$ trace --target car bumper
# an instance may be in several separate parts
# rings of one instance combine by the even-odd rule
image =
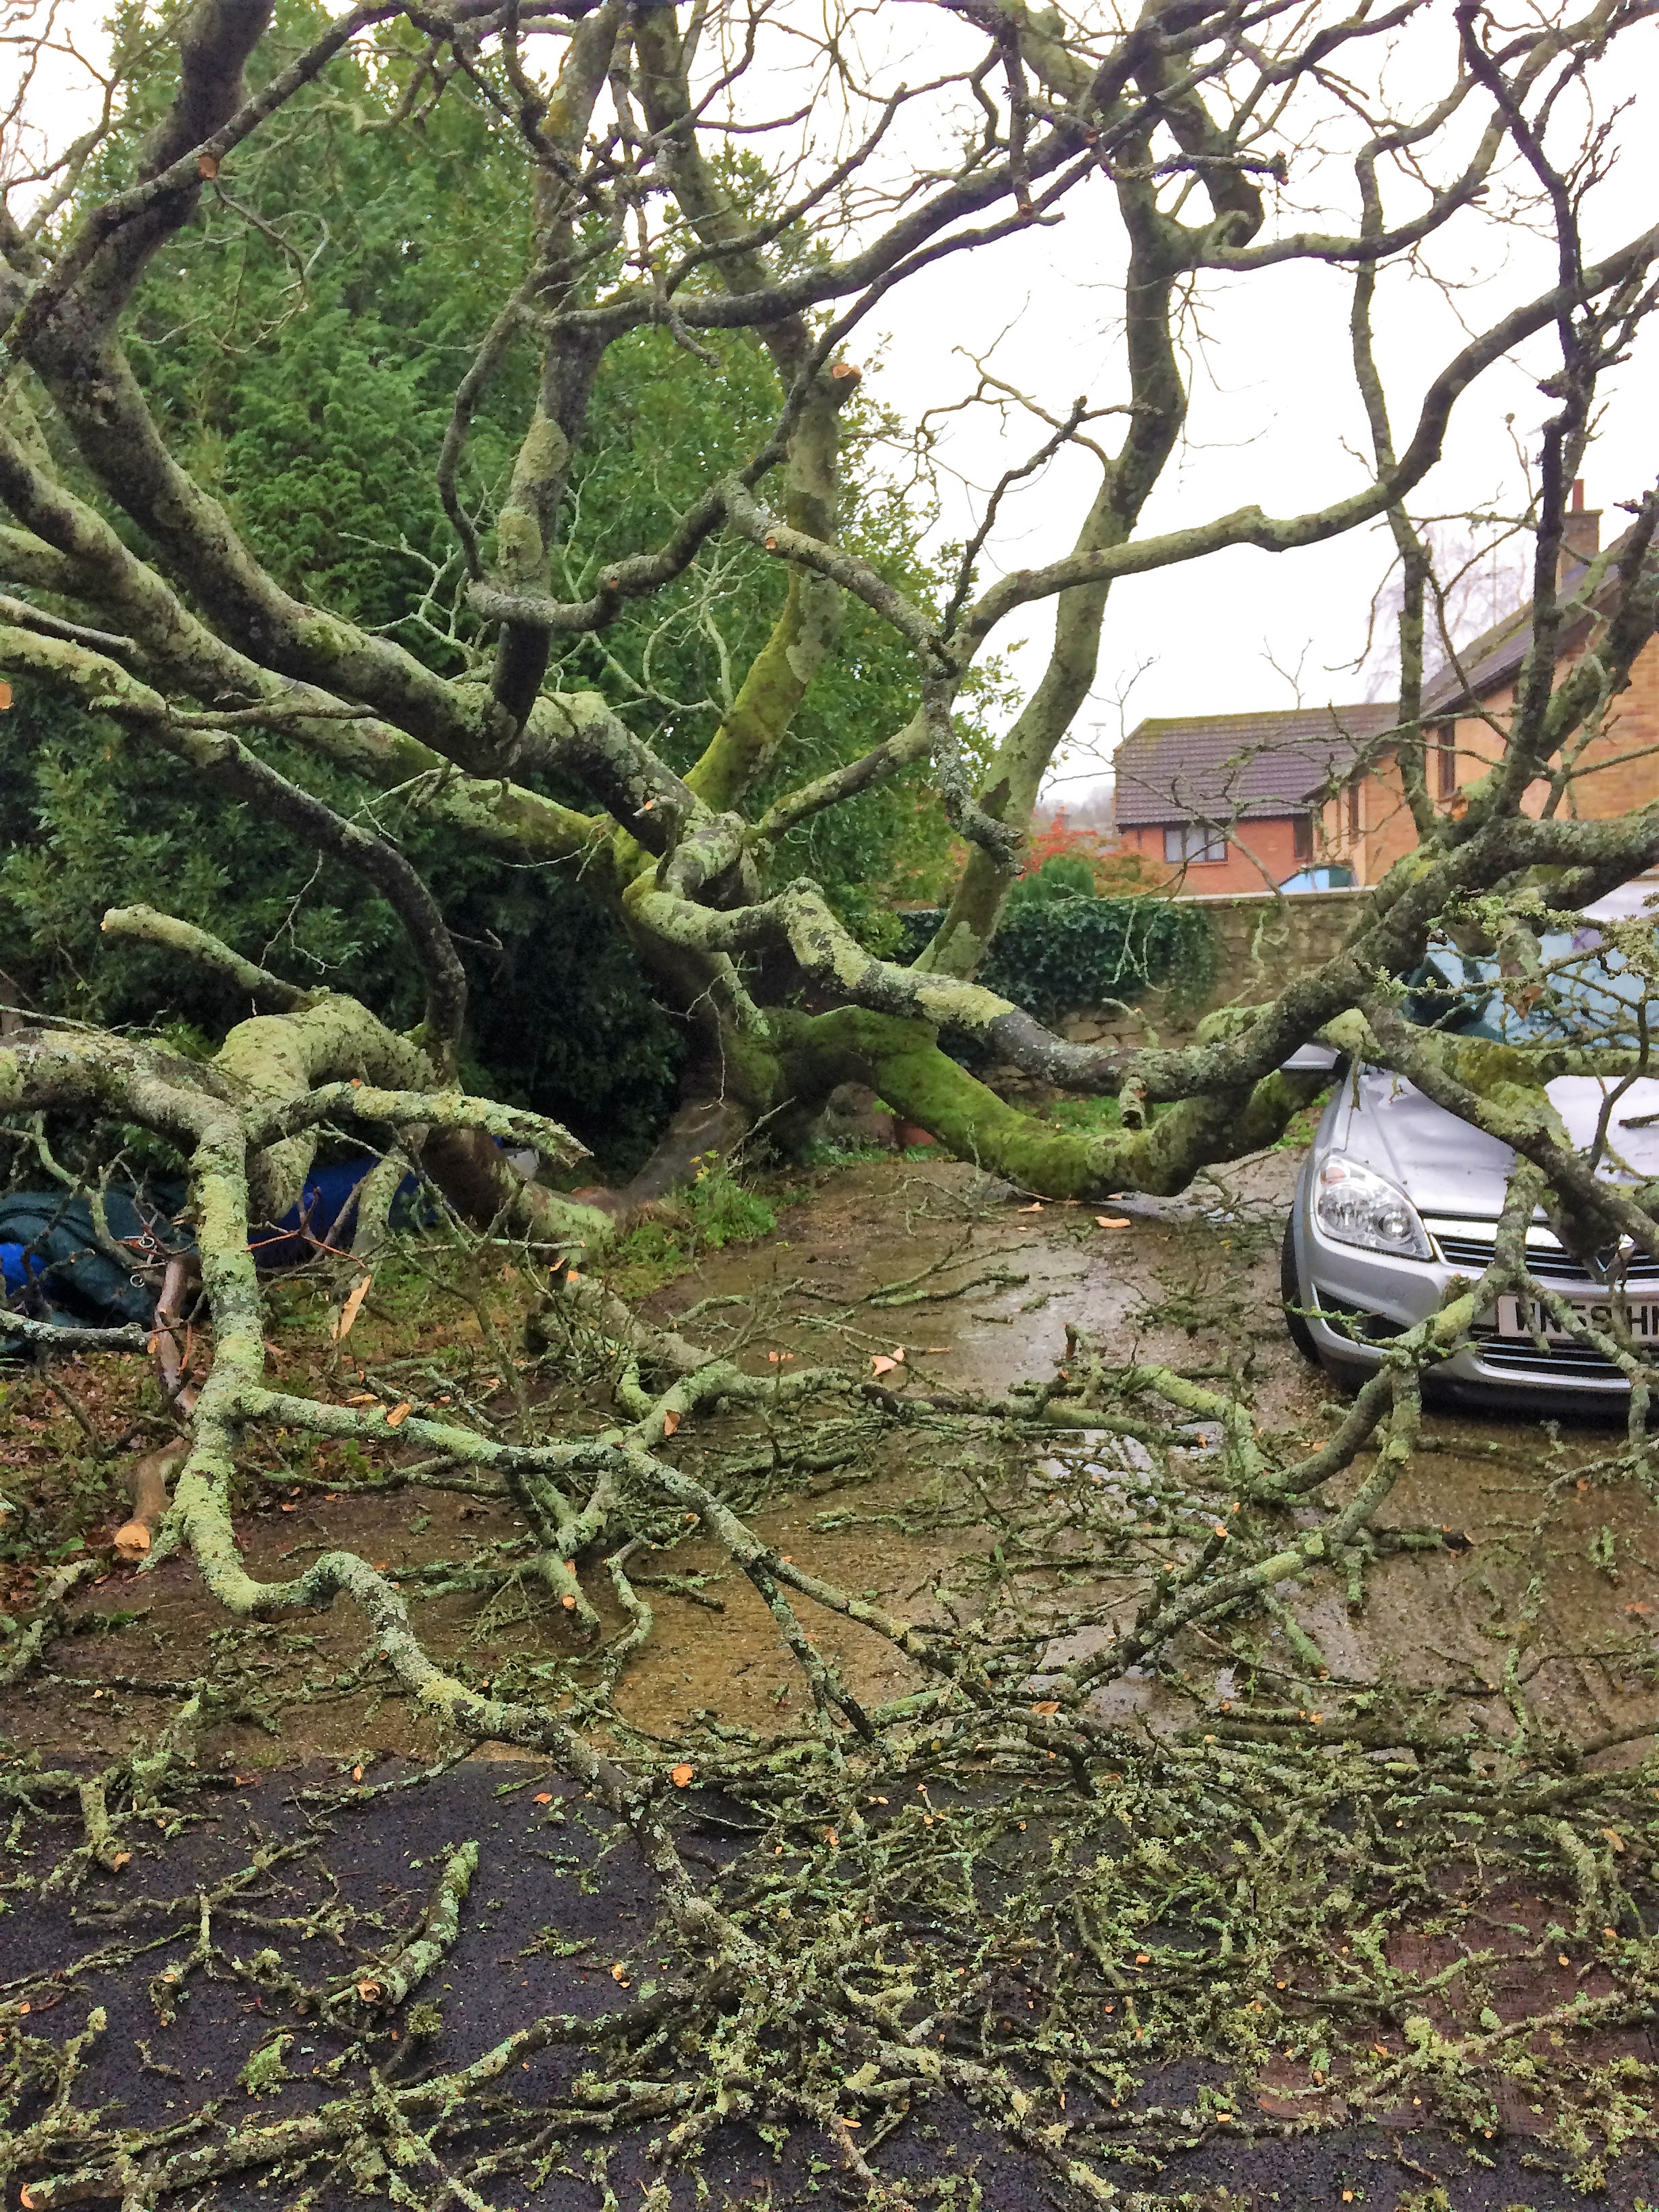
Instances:
[[[1305,1207],[1298,1205],[1296,1225],[1297,1273],[1310,1335],[1322,1358],[1335,1366],[1371,1369],[1383,1363],[1388,1340],[1436,1314],[1454,1279],[1468,1280],[1470,1270],[1439,1261],[1403,1259],[1336,1243],[1319,1233]],[[1546,1352],[1528,1340],[1498,1340],[1491,1324],[1475,1332],[1475,1340],[1433,1368],[1425,1378],[1436,1388],[1482,1403],[1549,1399],[1587,1404],[1620,1402],[1628,1398],[1629,1383],[1613,1364],[1577,1345],[1552,1345]]]

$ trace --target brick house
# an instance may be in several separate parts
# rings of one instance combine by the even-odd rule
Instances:
[[[1121,741],[1115,757],[1115,812],[1119,836],[1125,850],[1169,872],[1173,888],[1186,896],[1272,890],[1303,872],[1346,857],[1331,848],[1332,796],[1358,787],[1369,744],[1395,722],[1393,706],[1366,703],[1240,714],[1147,720]]]
[[[1424,715],[1430,793],[1437,807],[1457,810],[1464,790],[1486,775],[1501,750],[1502,734],[1514,706],[1516,683],[1532,635],[1529,599],[1468,645],[1425,687]],[[1613,819],[1659,799],[1659,640],[1653,640],[1637,656],[1628,688],[1610,703],[1600,729],[1576,738],[1562,809],[1585,819]],[[1332,859],[1348,865],[1358,884],[1376,883],[1417,842],[1393,747],[1379,747],[1324,806],[1318,842]],[[1576,484],[1560,562],[1559,589],[1569,597],[1599,550],[1601,514],[1583,507],[1583,484]],[[1593,638],[1599,611],[1618,589],[1619,575],[1612,570],[1595,599],[1567,620],[1562,633],[1557,680],[1580,658]],[[1548,799],[1550,785],[1542,779],[1529,787],[1522,803],[1536,816]]]

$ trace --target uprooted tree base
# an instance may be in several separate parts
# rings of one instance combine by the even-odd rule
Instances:
[[[1608,2163],[1652,2154],[1652,1792],[1645,1698],[1602,1751],[1565,1728],[1539,1659],[1562,1656],[1538,1586],[1493,1601],[1492,1677],[1342,1679],[1305,1624],[1322,1589],[1359,1608],[1402,1547],[1433,1558],[1460,1534],[1380,1507],[1389,1480],[1413,1482],[1390,1437],[1314,1439],[1306,1401],[1258,1425],[1260,1285],[1235,1270],[1261,1230],[1235,1218],[1193,1231],[1135,1333],[1143,1352],[1198,1330],[1186,1360],[1127,1367],[1073,1335],[1062,1367],[984,1403],[921,1376],[926,1346],[872,1381],[872,1346],[951,1336],[981,1306],[1013,1320],[1107,1232],[1082,1213],[1027,1220],[950,1170],[872,1170],[873,1204],[951,1210],[918,1266],[822,1273],[796,1224],[772,1285],[675,1319],[769,1389],[633,1444],[619,1526],[575,1559],[578,1583],[613,1588],[604,1634],[587,1647],[536,1567],[536,1522],[495,1471],[399,1441],[445,1395],[505,1450],[552,1432],[604,1437],[628,1363],[585,1313],[544,1315],[539,1355],[517,1348],[534,1283],[512,1244],[429,1236],[404,1248],[424,1309],[382,1267],[374,1306],[331,1352],[318,1315],[359,1273],[329,1259],[280,1295],[274,1340],[292,1386],[413,1412],[377,1445],[257,1447],[238,1476],[236,1528],[251,1556],[254,1502],[383,1495],[487,1507],[489,1541],[396,1573],[323,1554],[355,1607],[318,1615],[270,1583],[197,1678],[133,1683],[120,1655],[152,1573],[122,1586],[107,1641],[53,1640],[77,1594],[46,1571],[0,1663],[21,1692],[127,1697],[131,1739],[100,1771],[41,1756],[6,1765],[19,1970],[4,1986],[13,2176],[36,2207],[268,2182],[286,2200],[362,2185],[420,2205],[577,2202],[702,2167],[718,2187],[828,2171],[878,2203],[932,2203],[957,2165],[998,2201],[1152,2202],[1215,2179],[1276,2185],[1291,2156],[1356,2157],[1407,2128],[1418,2170],[1516,2172],[1524,2157],[1594,2189]],[[260,1754],[351,1681],[419,1698],[402,1607],[419,1636],[446,1602],[561,1617],[562,1650],[444,1657],[456,1728],[434,1765],[360,1755],[240,1804]],[[770,1728],[739,1725],[720,1705],[665,1732],[630,1720],[626,1677],[665,1632],[649,1609],[728,1602],[740,1571],[767,1603],[799,1686]],[[837,1477],[832,1517],[932,1544],[935,1582],[905,1626],[783,1556],[777,1517]],[[1644,1466],[1605,1435],[1532,1472],[1527,1511]],[[562,1757],[443,1771],[471,1739],[535,1712]],[[854,1697],[845,1645],[853,1612],[906,1669],[885,1698]],[[1157,1734],[1079,1692],[1115,1674],[1164,1701]],[[814,1338],[842,1350],[816,1392],[775,1388]],[[271,1661],[316,1630],[329,1640],[290,1677]],[[1639,1625],[1618,1642],[1631,1686],[1647,1680]],[[783,2168],[757,2167],[754,2134],[787,2142]],[[53,1388],[89,1398],[84,1370],[58,1366]],[[656,1527],[646,1467],[676,1502]],[[442,1294],[472,1325],[432,1330]],[[234,1722],[233,1764],[205,1755]]]

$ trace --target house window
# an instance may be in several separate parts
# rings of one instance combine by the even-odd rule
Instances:
[[[1164,832],[1164,856],[1167,864],[1218,863],[1225,859],[1225,841],[1219,831],[1202,823],[1189,823],[1166,826]]]
[[[1351,839],[1358,839],[1362,830],[1362,799],[1360,781],[1356,777],[1346,785],[1347,834]]]
[[[1437,726],[1435,732],[1436,784],[1437,797],[1443,800],[1450,799],[1457,789],[1457,767],[1455,724],[1448,722]]]
[[[1314,857],[1314,833],[1311,816],[1304,814],[1293,817],[1292,828],[1293,842],[1293,856],[1297,864],[1305,865],[1311,863]]]

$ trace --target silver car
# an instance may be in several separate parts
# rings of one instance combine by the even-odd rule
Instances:
[[[1283,1246],[1281,1283],[1288,1323],[1297,1346],[1344,1382],[1355,1385],[1382,1363],[1387,1341],[1436,1312],[1454,1276],[1475,1277],[1491,1260],[1513,1155],[1507,1146],[1435,1104],[1399,1075],[1362,1065],[1342,1069],[1298,1182]],[[1615,1366],[1559,1330],[1530,1302],[1502,1296],[1479,1322],[1469,1345],[1432,1370],[1437,1388],[1474,1404],[1619,1401],[1629,1387]],[[1531,1273],[1601,1322],[1621,1297],[1634,1340],[1659,1345],[1659,1261],[1630,1249],[1581,1258],[1565,1247],[1539,1214],[1526,1233]],[[1659,1079],[1639,1079],[1620,1090],[1610,1080],[1577,1075],[1553,1081],[1547,1093],[1577,1148],[1593,1145],[1610,1096],[1601,1171],[1631,1182],[1659,1176]],[[1514,1039],[1532,1018],[1495,992],[1495,968],[1438,946],[1417,977],[1408,1006],[1415,1018]],[[1597,1018],[1641,988],[1612,960],[1590,989]],[[1542,940],[1546,959],[1595,948],[1594,932]],[[1571,1017],[1571,992],[1552,995],[1553,1034]],[[1288,1065],[1317,1065],[1309,1047]]]

